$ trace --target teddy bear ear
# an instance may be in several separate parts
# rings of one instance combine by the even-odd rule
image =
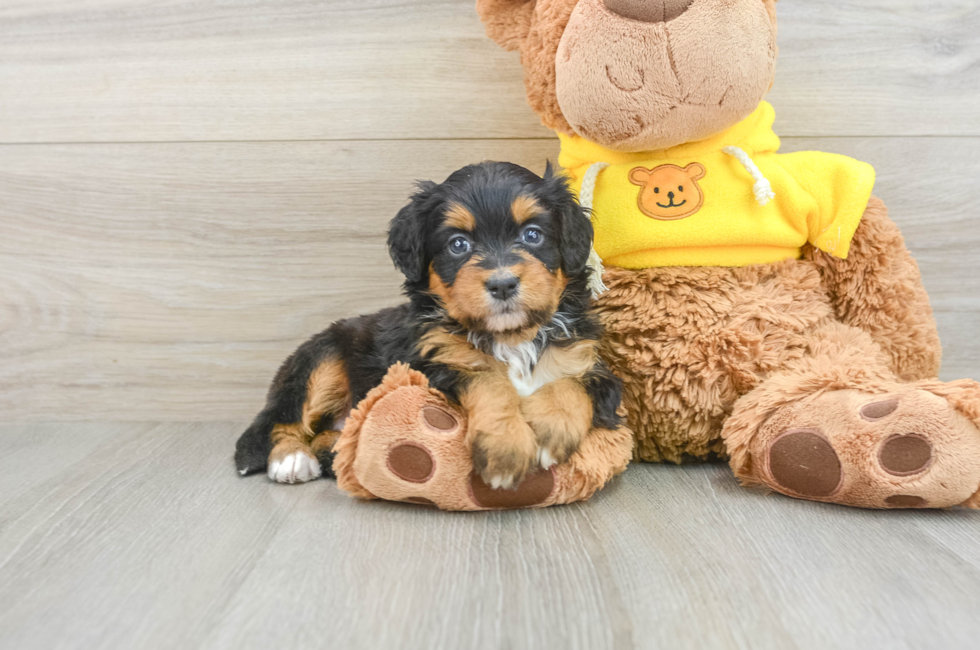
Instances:
[[[536,0],[477,0],[476,7],[481,20],[484,24],[487,35],[505,50],[518,50],[529,33]]]
[[[685,169],[689,176],[692,180],[697,181],[701,179],[706,175],[706,171],[703,165],[699,163],[690,163]]]
[[[631,170],[629,176],[630,181],[635,185],[643,186],[648,182],[652,171],[643,167],[638,167]]]

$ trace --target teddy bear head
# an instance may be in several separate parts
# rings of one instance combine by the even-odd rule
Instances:
[[[520,50],[529,102],[546,126],[569,135],[577,135],[616,151],[635,152],[662,149],[711,137],[751,115],[771,87],[777,62],[775,0],[477,0],[477,8],[489,36],[505,49]]]

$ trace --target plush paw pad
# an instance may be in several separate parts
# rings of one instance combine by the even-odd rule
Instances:
[[[927,501],[921,497],[910,495],[893,495],[886,498],[885,502],[888,506],[896,508],[917,508],[924,507],[928,505]]]
[[[482,507],[496,509],[507,509],[531,507],[545,502],[552,493],[555,483],[553,471],[542,469],[527,475],[523,481],[513,489],[498,488],[486,483],[476,472],[471,475],[470,483],[473,500]]]
[[[319,462],[312,456],[302,451],[295,451],[280,459],[271,460],[268,467],[268,477],[280,483],[302,483],[321,477],[321,468]]]
[[[435,462],[430,452],[422,446],[415,443],[405,442],[395,446],[389,451],[387,461],[389,469],[399,478],[412,483],[425,483],[431,478],[435,470]]]
[[[962,503],[975,493],[980,482],[980,430],[940,396],[911,386],[897,387],[892,395],[877,398],[854,390],[833,391],[785,406],[771,416],[755,442],[753,455],[760,459],[760,480],[774,489],[792,496],[873,508],[903,508],[946,507]]]
[[[433,406],[427,406],[422,411],[423,420],[428,427],[438,432],[445,433],[449,433],[453,432],[458,428],[460,423],[454,415],[441,408]]]
[[[840,459],[827,439],[816,430],[812,429],[789,430],[775,439],[769,449],[769,470],[774,480],[783,487],[803,496],[816,497],[826,497],[832,495],[840,486],[842,478],[842,469]]]
[[[925,471],[931,463],[933,458],[932,444],[925,438],[916,434],[901,435],[897,434],[885,440],[878,454],[878,461],[880,465],[886,472],[895,476],[910,476]]]

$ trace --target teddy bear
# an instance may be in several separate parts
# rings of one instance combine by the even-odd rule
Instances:
[[[798,498],[869,508],[980,507],[980,385],[971,380],[938,381],[942,346],[918,268],[882,201],[873,195],[875,172],[868,164],[822,151],[779,154],[779,139],[773,131],[774,108],[763,100],[773,84],[777,54],[776,0],[476,0],[488,36],[506,49],[520,52],[529,105],[562,142],[559,162],[593,216],[595,267],[605,267],[596,282],[597,306],[605,328],[601,354],[624,383],[624,403],[638,461],[679,463],[727,460],[740,481]]]

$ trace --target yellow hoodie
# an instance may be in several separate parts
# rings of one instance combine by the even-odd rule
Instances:
[[[666,266],[743,266],[799,258],[806,242],[839,258],[846,258],[852,238],[869,201],[876,176],[872,166],[843,156],[818,152],[777,154],[781,142],[772,129],[775,109],[764,101],[750,117],[711,139],[664,150],[629,154],[611,150],[576,136],[562,136],[559,163],[573,179],[573,188],[581,194],[583,180],[594,163],[608,163],[598,172],[592,204],[596,251],[606,264],[633,269]]]

